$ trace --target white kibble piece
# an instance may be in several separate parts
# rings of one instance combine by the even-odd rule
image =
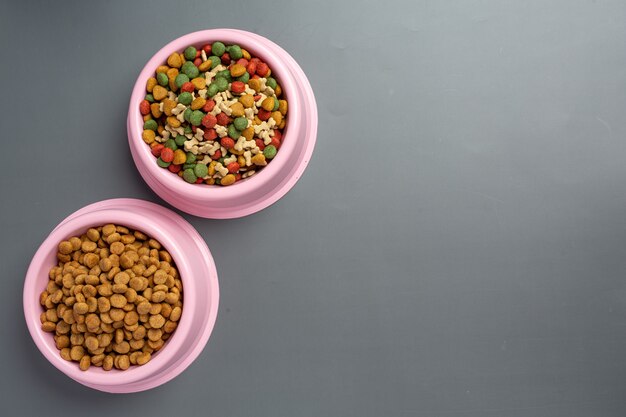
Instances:
[[[244,114],[246,118],[251,119],[253,119],[255,114],[253,108],[245,108],[244,110]],[[250,126],[251,121],[250,119],[249,124]]]
[[[235,150],[240,152],[243,151],[243,146],[246,140],[245,137],[241,136],[240,136],[235,144],[234,148]]]
[[[216,124],[215,129],[217,133],[220,138],[227,136],[227,129],[225,126],[219,125],[217,125]]]
[[[172,114],[177,115],[183,112],[186,110],[186,106],[180,103],[178,103],[172,110]]]
[[[206,54],[206,52],[203,48],[203,50],[201,50],[201,57],[203,62],[207,61],[208,58]]]
[[[199,90],[198,95],[204,99],[207,99],[207,90],[205,89],[201,89],[203,90]]]
[[[245,159],[246,166],[250,166],[252,165],[251,156],[251,152],[249,151],[245,151],[243,155]]]
[[[216,172],[218,172],[222,177],[228,174],[228,169],[224,167],[221,163],[218,162],[215,167]]]

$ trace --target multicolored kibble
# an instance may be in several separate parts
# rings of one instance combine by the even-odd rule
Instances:
[[[158,165],[181,177],[185,182],[227,186],[253,175],[269,163],[276,155],[280,147],[288,109],[288,102],[281,98],[282,90],[268,65],[238,45],[226,45],[220,41],[200,47],[188,46],[182,53],[174,52],[168,58],[166,64],[159,66],[146,85],[147,94],[138,107],[144,121],[143,140],[149,145]]]

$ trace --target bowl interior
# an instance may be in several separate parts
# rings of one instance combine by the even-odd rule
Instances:
[[[215,29],[188,34],[171,42],[155,54],[146,65],[140,74],[134,88],[129,110],[131,135],[133,140],[139,142],[139,155],[152,175],[167,186],[183,188],[188,194],[201,196],[209,190],[219,199],[219,194],[232,194],[234,189],[238,189],[244,193],[275,174],[283,172],[282,167],[287,163],[297,146],[299,127],[299,108],[294,81],[287,68],[288,63],[279,59],[268,47],[254,38],[247,36],[247,32],[229,30]],[[273,76],[283,88],[283,93],[289,104],[289,111],[281,145],[276,157],[269,164],[252,176],[242,180],[228,187],[203,184],[190,184],[177,177],[177,175],[157,166],[155,157],[150,153],[150,148],[142,141],[143,120],[138,110],[139,104],[145,95],[145,86],[147,81],[153,74],[158,65],[162,65],[173,51],[182,52],[186,46],[192,45],[198,48],[207,43],[211,43],[217,41],[221,41],[227,44],[237,44],[270,65]]]

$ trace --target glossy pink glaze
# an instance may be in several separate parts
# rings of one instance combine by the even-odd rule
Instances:
[[[153,388],[170,380],[185,370],[201,352],[208,340],[216,320],[219,300],[217,273],[211,254],[203,239],[191,225],[181,217],[170,210],[150,202],[134,199],[113,199],[99,202],[86,206],[68,217],[55,228],[41,245],[32,260],[26,275],[23,296],[24,314],[30,334],[40,351],[56,368],[80,383],[98,390],[114,393],[129,393]],[[39,302],[39,295],[47,286],[49,269],[56,263],[57,243],[71,236],[84,233],[89,227],[103,225],[107,223],[113,223],[130,227],[142,231],[161,242],[173,257],[182,279],[184,301],[183,312],[177,329],[161,351],[154,355],[151,361],[145,365],[124,371],[114,370],[107,372],[95,366],[84,372],[79,370],[77,363],[64,361],[60,356],[51,333],[42,332],[39,316],[43,310]]]
[[[260,211],[278,200],[290,190],[301,176],[311,157],[317,136],[317,109],[313,91],[303,71],[289,54],[277,45],[265,38],[249,32],[231,29],[213,29],[188,34],[173,41],[156,53],[148,62],[138,77],[131,96],[127,122],[128,139],[133,158],[140,173],[148,185],[164,200],[181,210],[194,215],[207,218],[233,218],[245,216]],[[214,186],[203,184],[188,184],[174,174],[158,166],[150,150],[141,137],[143,123],[138,105],[144,97],[147,79],[153,75],[157,66],[162,65],[173,51],[181,51],[189,45],[201,46],[218,40],[229,44],[236,43],[268,63],[281,85],[289,103],[287,122],[281,147],[274,160],[254,176],[228,187]]]

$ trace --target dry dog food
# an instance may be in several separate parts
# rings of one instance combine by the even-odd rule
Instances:
[[[58,264],[50,269],[47,288],[41,293],[40,302],[45,309],[40,318],[43,330],[54,334],[55,343],[63,359],[78,362],[81,370],[86,370],[91,366],[98,366],[107,371],[115,368],[126,371],[131,365],[143,365],[151,359],[152,354],[161,349],[174,331],[181,316],[183,288],[171,256],[157,241],[138,231],[122,226],[108,224],[101,227],[91,228],[82,235],[73,237],[59,243],[57,256]]]
[[[287,100],[281,99],[282,91],[267,64],[237,45],[226,45],[220,41],[197,48],[188,46],[183,53],[174,52],[167,58],[167,63],[156,68],[155,76],[149,79],[146,86],[147,94],[140,104],[140,109],[144,122],[142,138],[151,148],[159,166],[177,174],[188,183],[202,183],[226,186],[253,175],[269,163],[275,156],[280,146],[288,108]]]

